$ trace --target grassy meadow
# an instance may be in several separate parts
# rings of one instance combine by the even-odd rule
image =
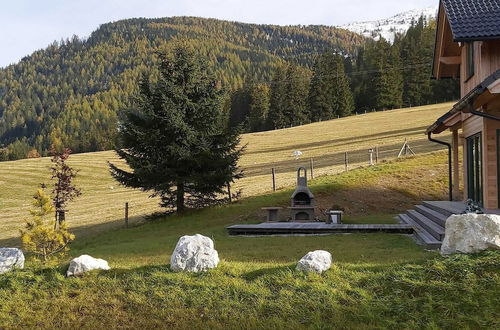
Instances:
[[[272,205],[287,205],[291,191],[290,187],[274,193],[244,198],[233,204],[191,212],[182,216],[169,216],[127,229],[122,228],[77,239],[68,256],[51,265],[41,265],[29,259],[26,268],[0,276],[0,328],[115,328],[248,329],[263,328],[284,329],[315,328],[370,329],[403,328],[491,329],[499,327],[500,253],[494,251],[472,256],[441,257],[436,251],[426,251],[406,235],[386,234],[345,234],[314,236],[262,237],[228,237],[225,226],[236,223],[253,223],[263,218],[260,207]],[[345,206],[349,223],[392,222],[394,214],[423,199],[441,199],[446,197],[446,153],[439,152],[357,169],[336,175],[324,176],[312,180],[311,188],[322,208],[335,203]],[[180,235],[200,233],[213,239],[221,260],[219,267],[206,273],[194,274],[171,272],[168,266],[170,255]],[[307,252],[316,249],[331,251],[334,259],[333,267],[322,275],[301,273],[294,270],[297,260]],[[109,260],[112,271],[93,272],[79,278],[64,277],[70,257],[85,254]]]
[[[272,167],[276,167],[278,188],[290,187],[295,184],[295,171],[298,166],[308,166],[310,158],[314,158],[315,176],[337,173],[344,170],[344,152],[348,151],[351,168],[368,163],[368,149],[376,146],[380,146],[380,159],[388,159],[396,157],[406,137],[415,152],[420,153],[441,149],[439,145],[428,142],[423,133],[426,127],[451,107],[451,103],[442,104],[372,113],[274,131],[246,134],[242,136],[242,143],[248,146],[240,162],[246,177],[238,182],[233,189],[242,191],[244,197],[254,196],[263,194],[272,190],[272,185],[270,172]],[[129,201],[131,222],[136,223],[143,221],[143,216],[159,210],[157,200],[148,198],[148,194],[140,191],[127,189],[118,185],[111,177],[106,162],[120,163],[113,151],[109,151],[72,155],[70,159],[70,164],[81,171],[75,183],[81,187],[83,195],[70,205],[67,217],[70,227],[79,235],[91,236],[101,231],[123,226],[124,203]],[[48,168],[51,161],[47,158],[39,158],[0,163],[0,241],[16,237],[30,206],[31,198],[39,183],[50,183]],[[300,150],[303,154],[297,161],[291,154],[296,150]],[[17,243],[10,239],[9,244]]]

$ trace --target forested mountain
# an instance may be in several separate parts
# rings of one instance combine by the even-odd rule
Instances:
[[[326,26],[286,26],[258,25],[189,17],[176,17],[156,19],[129,19],[102,25],[85,40],[76,37],[53,44],[22,59],[19,63],[0,69],[0,159],[14,159],[45,154],[52,144],[69,146],[76,152],[102,150],[114,147],[118,111],[130,106],[132,96],[136,94],[139,79],[143,73],[152,73],[156,51],[168,48],[173,40],[188,39],[200,53],[208,58],[209,64],[225,89],[229,92],[242,88],[244,81],[251,80],[265,84],[271,81],[276,69],[287,61],[294,63],[306,70],[312,67],[316,56],[327,51],[331,51],[345,55],[355,56],[359,47],[365,43],[365,38],[349,31]]]
[[[359,50],[356,56],[347,56],[330,51],[318,55],[311,70],[301,69],[292,64],[284,65],[276,69],[272,80],[267,89],[250,80],[240,89],[233,94],[230,121],[232,125],[240,124],[247,131],[252,131],[281,128],[347,116],[355,112],[359,113],[436,103],[454,100],[459,98],[458,80],[431,80],[432,61],[436,26],[435,20],[428,21],[424,15],[420,19],[412,21],[410,28],[403,34],[397,34],[393,44],[381,37],[376,40],[368,40]]]

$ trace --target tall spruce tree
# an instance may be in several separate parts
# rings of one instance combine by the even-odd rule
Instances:
[[[140,83],[140,92],[136,102],[136,108],[126,111],[119,128],[119,135],[123,148],[115,151],[126,162],[132,171],[122,169],[110,163],[111,173],[116,180],[126,186],[152,192],[152,196],[159,196],[163,207],[174,208],[181,213],[186,207],[193,208],[202,207],[223,201],[221,197],[227,184],[242,177],[242,172],[238,169],[237,162],[242,152],[237,132],[226,128],[223,120],[223,93],[216,82],[213,75],[207,71],[204,60],[184,43],[178,43],[169,54],[159,54],[159,80],[153,84],[145,76]]]
[[[354,104],[353,97],[345,71],[344,60],[340,55],[336,55],[332,53],[326,53],[319,56],[314,67],[314,72],[309,91],[309,104],[312,121],[329,120],[338,116],[342,117],[351,114],[354,109]]]
[[[403,81],[401,61],[398,47],[396,45],[392,45],[381,37],[380,40],[376,43],[375,50],[376,57],[374,58],[376,71],[375,73],[373,82],[375,98],[375,107],[380,110],[398,108],[402,107]]]
[[[405,35],[400,41],[401,58],[402,60],[404,76],[403,103],[407,106],[424,104],[429,99],[431,92],[431,81],[429,78],[431,75],[430,68],[430,64],[432,57],[431,47],[426,47],[425,42],[426,42],[424,33],[425,23],[425,18],[421,16],[418,21],[413,23]]]
[[[333,118],[333,109],[331,99],[333,92],[333,83],[334,77],[329,69],[332,65],[333,54],[329,53],[326,53],[319,56],[316,60],[313,69],[313,75],[311,80],[308,99],[311,118],[313,122],[327,120]]]
[[[249,96],[250,101],[249,108],[248,122],[249,128],[251,132],[261,131],[266,128],[266,123],[270,105],[270,92],[269,87],[265,84],[255,84],[250,87]]]
[[[357,111],[369,111],[375,108],[375,96],[372,81],[374,66],[371,60],[371,54],[374,48],[374,41],[368,41],[367,45],[359,50],[355,63],[355,68],[352,80],[353,91],[355,103],[355,107]]]
[[[231,101],[229,121],[229,126],[234,127],[241,126],[245,128],[248,126],[246,122],[250,112],[250,96],[249,85],[245,85],[232,93],[231,97]]]
[[[285,110],[285,126],[294,126],[306,124],[310,122],[310,115],[307,100],[309,92],[310,76],[310,72],[306,69],[290,62],[287,67],[285,79],[285,89],[286,87],[284,108]]]
[[[268,127],[271,129],[276,129],[283,128],[287,126],[286,114],[286,99],[287,95],[286,72],[286,66],[279,66],[274,73],[273,78],[271,82],[270,95],[270,106],[268,118]]]
[[[335,61],[336,61],[335,70],[334,72],[336,77],[334,81],[334,93],[333,102],[334,116],[343,117],[351,115],[354,110],[354,100],[349,80],[346,75],[345,71],[344,60],[342,56],[336,56]]]

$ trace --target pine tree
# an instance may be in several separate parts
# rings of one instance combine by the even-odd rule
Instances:
[[[374,67],[370,60],[370,56],[374,48],[374,41],[368,41],[366,47],[360,49],[356,58],[354,73],[352,80],[354,98],[356,111],[369,111],[375,108],[375,103],[374,90],[372,84],[372,74]]]
[[[401,69],[401,61],[399,51],[396,45],[393,46],[388,42],[382,38],[375,45],[375,64],[376,72],[373,83],[375,96],[375,107],[381,110],[386,109],[399,108],[402,106],[403,80]]]
[[[308,98],[311,120],[315,122],[318,121],[327,120],[333,118],[333,111],[331,99],[331,95],[333,95],[333,76],[329,69],[329,65],[332,65],[331,60],[334,54],[326,53],[325,54],[318,56],[313,68],[313,74],[311,81]]]
[[[153,196],[160,196],[162,207],[175,208],[177,212],[183,212],[186,207],[193,208],[202,207],[223,201],[220,196],[228,184],[242,177],[242,172],[238,169],[237,162],[243,150],[239,146],[239,137],[236,131],[226,129],[223,119],[224,98],[222,90],[215,81],[214,76],[206,70],[205,60],[190,47],[182,42],[175,46],[169,54],[159,54],[160,62],[159,68],[160,74],[158,82],[152,84],[146,76],[140,81],[140,89],[135,108],[126,111],[120,126],[120,138],[124,149],[115,150],[120,157],[124,159],[132,171],[126,171],[110,163],[112,176],[126,186],[151,191]]]
[[[310,75],[309,71],[293,63],[288,65],[285,78],[285,102],[284,106],[285,124],[287,126],[296,126],[306,124],[310,122],[310,116],[307,98],[309,93]]]
[[[400,40],[401,57],[404,70],[404,82],[403,103],[406,105],[417,105],[424,104],[430,97],[431,80],[429,78],[431,74],[430,69],[430,64],[432,57],[432,53],[428,51],[430,47],[426,47],[424,38],[425,18],[420,16],[420,19],[410,27],[405,36]]]
[[[69,232],[66,223],[61,223],[58,227],[55,220],[49,220],[56,210],[49,195],[41,188],[34,194],[32,203],[33,208],[30,212],[31,218],[26,221],[25,229],[21,230],[21,239],[24,251],[32,253],[37,257],[39,257],[45,262],[52,256],[62,253],[68,250],[68,245],[76,238],[73,234]]]
[[[270,92],[269,87],[265,84],[255,84],[250,87],[249,96],[250,101],[249,108],[248,123],[250,131],[255,132],[264,130],[266,127],[266,123],[270,105]]]
[[[271,83],[270,94],[270,106],[268,118],[268,127],[272,129],[284,128],[287,124],[286,117],[286,99],[287,95],[286,74],[286,66],[281,66],[276,69]]]
[[[234,92],[231,96],[231,105],[230,110],[229,125],[232,127],[236,127],[240,126],[244,128],[244,129],[248,127],[247,121],[250,111],[250,94],[248,85],[244,85],[244,86]]]
[[[341,56],[330,53],[325,53],[318,58],[314,70],[314,74],[311,83],[309,94],[309,104],[311,115],[311,120],[316,121],[327,120],[335,118],[339,116],[342,117],[351,114],[354,109],[354,102],[348,79],[345,73],[344,60]]]

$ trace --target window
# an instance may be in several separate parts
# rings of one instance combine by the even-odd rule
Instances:
[[[474,42],[470,42],[466,44],[466,81],[474,75],[475,68],[474,55]]]
[[[483,176],[482,163],[483,165],[482,156],[482,143],[481,132],[470,137],[466,138],[467,166],[467,197],[477,203],[481,206],[483,205]]]

